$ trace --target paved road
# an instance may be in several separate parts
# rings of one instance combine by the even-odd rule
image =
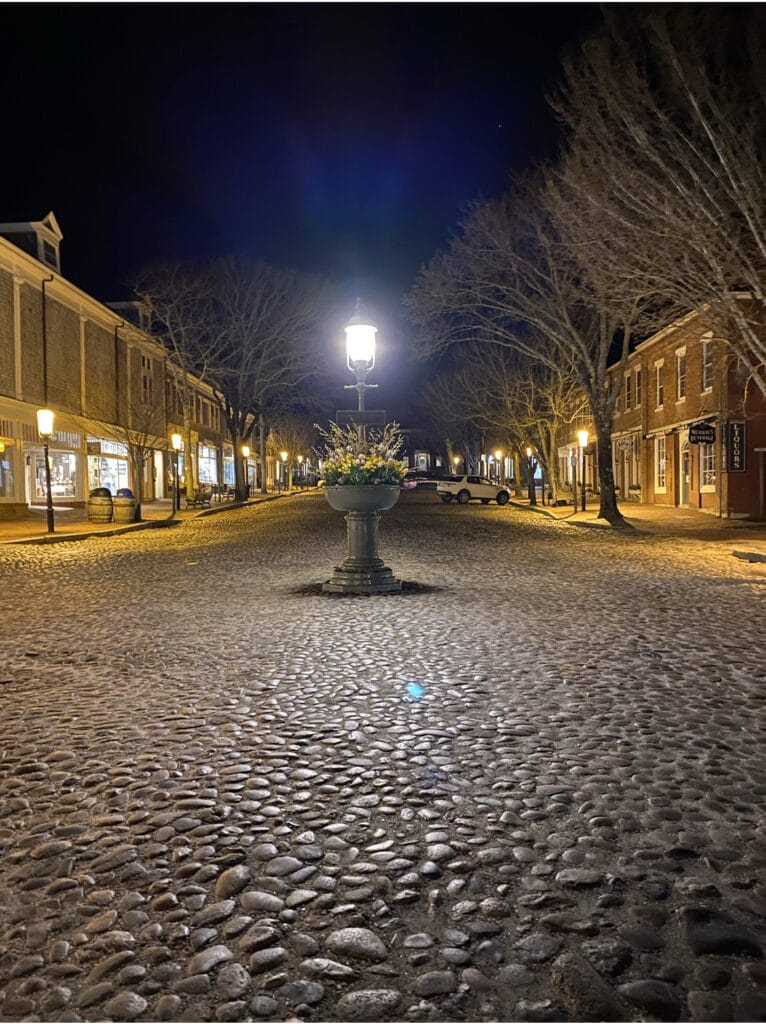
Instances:
[[[346,598],[315,593],[344,551],[345,525],[318,494],[201,519],[176,528],[50,546],[0,547],[4,651],[0,761],[0,1020],[328,1020],[766,1020],[766,792],[763,613],[766,565],[731,558],[731,544],[578,528],[512,508],[443,506],[432,494],[415,493],[382,518],[381,550],[397,573],[420,587],[396,596]]]

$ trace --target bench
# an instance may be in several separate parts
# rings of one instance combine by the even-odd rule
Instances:
[[[187,497],[186,502],[186,510],[196,508],[201,509],[210,508],[211,501],[211,497],[209,493],[202,491],[200,491],[191,499]]]

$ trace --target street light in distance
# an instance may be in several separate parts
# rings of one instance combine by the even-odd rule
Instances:
[[[581,511],[586,512],[586,491],[585,468],[585,449],[588,445],[589,433],[587,429],[582,429],[577,432],[578,442],[581,452]]]
[[[46,408],[37,410],[38,432],[43,442],[45,465],[46,497],[47,533],[54,533],[54,514],[52,496],[51,478],[49,452],[49,445],[54,429],[54,412]]]
[[[182,435],[174,432],[171,436],[171,443],[173,451],[172,461],[173,463],[173,512],[180,511],[179,463],[179,455],[182,445]]]
[[[248,462],[250,454],[250,449],[248,445],[243,445],[241,449],[243,460],[243,466],[245,490],[246,495],[249,496]]]

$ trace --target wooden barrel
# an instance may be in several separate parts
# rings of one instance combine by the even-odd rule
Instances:
[[[128,497],[117,495],[112,499],[113,505],[114,523],[131,523],[135,521],[136,499],[132,497]]]
[[[108,523],[112,521],[113,509],[113,502],[111,496],[92,496],[89,497],[87,505],[88,519],[90,522],[101,523]]]

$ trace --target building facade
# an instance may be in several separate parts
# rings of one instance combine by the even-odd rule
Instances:
[[[639,344],[623,366],[613,368],[612,385],[621,387],[613,419],[612,442],[613,466],[619,499],[700,510],[724,518],[766,519],[766,400],[749,379],[748,369],[695,311]],[[598,484],[593,446],[579,449],[574,430],[559,448],[561,476],[571,486],[574,475],[594,490]]]
[[[49,445],[53,505],[83,506],[92,488],[107,486],[113,495],[122,487],[138,489],[130,456],[131,444],[145,443],[151,457],[144,461],[142,491],[144,500],[171,497],[172,479],[169,437],[183,428],[164,349],[151,335],[138,307],[132,303],[104,305],[61,276],[60,246],[63,236],[52,212],[40,221],[0,224],[0,518],[24,515],[29,506],[46,503],[44,448],[37,427],[36,410],[47,407],[55,413],[54,430]],[[209,388],[195,380],[193,422],[180,458],[181,474],[192,458],[200,484],[234,484],[234,451],[223,435],[219,409]]]

